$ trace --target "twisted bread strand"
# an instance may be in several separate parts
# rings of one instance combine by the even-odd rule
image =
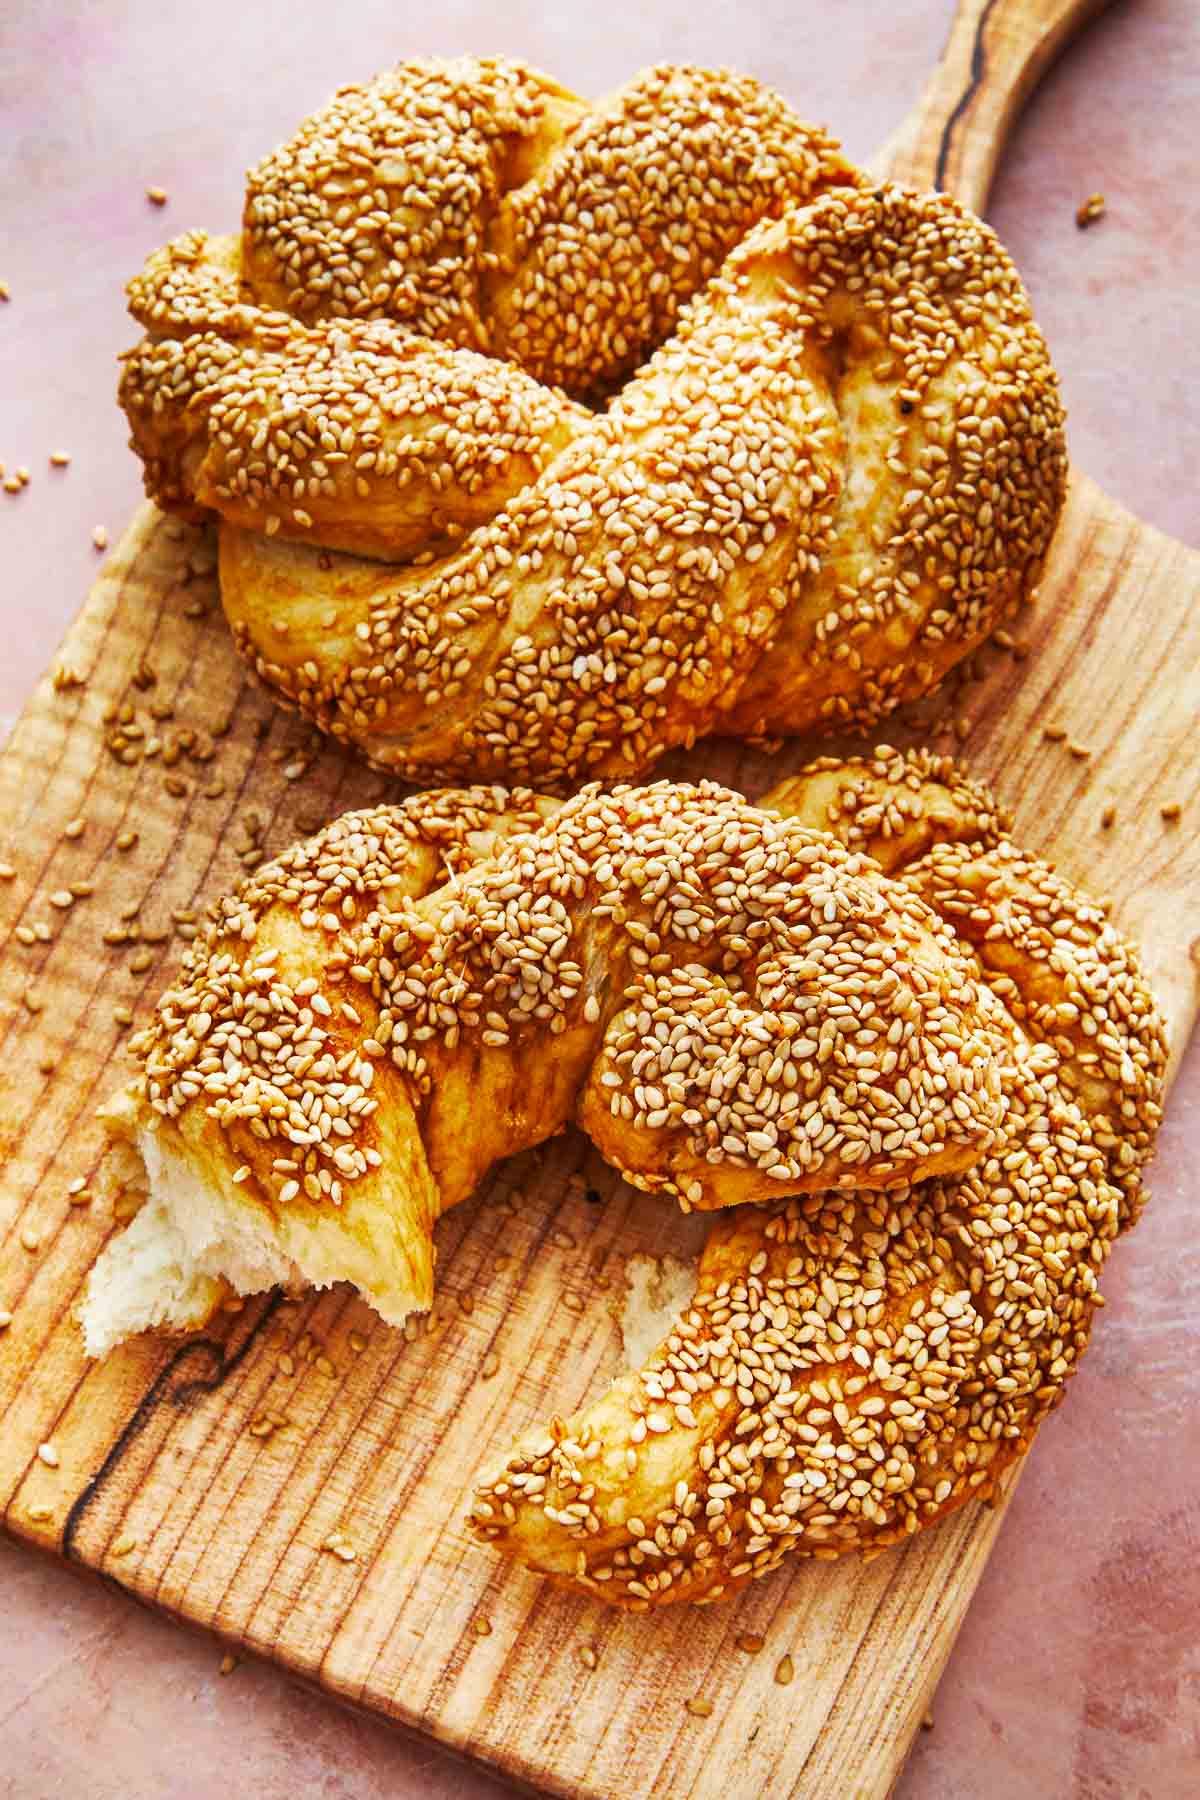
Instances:
[[[540,380],[591,393],[618,381],[670,332],[679,309],[756,221],[860,178],[825,133],[798,120],[775,93],[752,80],[682,65],[649,69],[606,100],[591,106],[517,61],[464,58],[408,61],[360,86],[347,86],[250,174],[240,240],[188,232],[154,255],[128,289],[131,313],[155,336],[236,331],[250,306],[280,311],[302,320],[388,318],[419,334],[515,361]]]
[[[818,1194],[717,1219],[700,1264],[696,1294],[652,1357],[578,1414],[530,1437],[480,1484],[471,1517],[478,1535],[563,1584],[637,1611],[684,1598],[706,1604],[771,1570],[790,1552],[822,1557],[893,1544],[992,1489],[1057,1403],[1089,1339],[1101,1263],[1141,1206],[1140,1174],[1159,1122],[1166,1047],[1162,1022],[1130,951],[1101,910],[1012,844],[989,796],[940,759],[881,750],[869,761],[823,762],[769,794],[763,803],[868,850],[934,906],[978,949],[981,975],[1003,1002],[1003,1121],[992,1147],[963,1175],[881,1193]]]

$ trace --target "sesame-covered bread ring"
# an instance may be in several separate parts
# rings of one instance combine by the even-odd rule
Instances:
[[[121,392],[151,495],[165,505],[220,520],[222,599],[240,649],[274,691],[381,767],[421,782],[469,776],[564,790],[590,777],[624,777],[710,730],[748,736],[870,724],[934,686],[1037,578],[1064,498],[1066,466],[1057,384],[1016,272],[991,231],[947,196],[867,184],[767,91],[724,75],[658,69],[593,110],[512,64],[405,65],[366,89],[347,90],[253,176],[241,246],[192,234],[150,260],[130,299],[151,334],[126,360]],[[594,415],[543,382],[592,398],[626,374],[626,385]]]
[[[501,1156],[577,1117],[616,1168],[689,1206],[733,1206],[714,1221],[694,1295],[656,1351],[578,1415],[524,1441],[483,1479],[471,1515],[477,1534],[557,1580],[632,1609],[731,1592],[793,1550],[823,1556],[892,1543],[994,1486],[1056,1402],[1088,1339],[1100,1264],[1140,1207],[1140,1178],[1159,1118],[1166,1053],[1162,1023],[1130,950],[1100,909],[1014,845],[993,799],[945,759],[880,749],[871,759],[816,763],[754,807],[715,786],[590,792],[568,805],[495,789],[431,795],[343,819],[253,875],[215,914],[139,1046],[143,1076],[112,1114],[112,1128],[136,1142],[151,1197],[95,1266],[83,1315],[93,1354],[139,1328],[199,1324],[227,1289],[349,1278],[388,1319],[431,1303],[431,1223]]]
[[[207,1191],[206,1220],[225,1220],[203,1268],[251,1291],[290,1276],[318,1285],[351,1279],[391,1323],[431,1304],[434,1219],[473,1190],[492,1164],[578,1120],[614,1168],[692,1208],[713,1208],[823,1187],[880,1187],[968,1167],[988,1148],[1001,1111],[994,1004],[948,930],[913,893],[834,838],[780,820],[719,787],[586,790],[566,805],[485,790],[428,796],[346,817],[257,872],[219,906],[137,1045],[144,1073],[120,1111],[149,1171],[154,1205],[97,1273],[98,1293],[148,1232],[179,1230],[190,1192]],[[477,864],[435,887],[447,847]]]

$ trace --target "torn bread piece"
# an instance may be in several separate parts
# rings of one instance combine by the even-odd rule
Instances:
[[[866,856],[752,806],[726,789],[661,783],[647,789],[587,790],[568,805],[488,788],[430,795],[346,817],[256,872],[218,906],[137,1045],[143,1073],[113,1121],[140,1153],[150,1197],[135,1227],[103,1253],[83,1307],[88,1344],[98,1350],[139,1328],[195,1324],[224,1282],[243,1294],[277,1282],[351,1282],[391,1324],[432,1302],[435,1218],[472,1191],[494,1162],[577,1121],[628,1178],[698,1210],[823,1188],[879,1188],[969,1167],[992,1143],[1003,1109],[992,1002],[945,925]]]

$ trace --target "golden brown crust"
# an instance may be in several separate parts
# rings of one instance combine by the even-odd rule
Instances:
[[[405,65],[366,89],[346,90],[254,176],[235,301],[227,245],[188,243],[146,273],[134,299],[155,334],[196,327],[205,270],[214,268],[212,330],[131,353],[122,389],[151,492],[170,505],[213,510],[222,521],[222,594],[239,646],[265,681],[322,727],[408,779],[498,778],[565,790],[589,777],[622,778],[713,729],[749,736],[868,724],[933,687],[1037,578],[1064,496],[1065,458],[1056,382],[1016,273],[991,231],[947,197],[866,185],[766,89],[689,69],[652,71],[591,110],[513,64]],[[610,386],[675,326],[677,332],[594,419],[469,344],[579,392]],[[335,654],[318,599],[336,586],[343,620]],[[288,332],[274,311],[257,333],[251,300],[318,323]],[[383,567],[328,563],[339,550],[383,558]],[[203,397],[181,370],[192,355],[204,366]],[[404,329],[446,340],[403,352]],[[458,447],[448,487],[440,471],[447,437]]]

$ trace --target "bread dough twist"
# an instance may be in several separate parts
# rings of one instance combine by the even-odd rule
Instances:
[[[112,1128],[135,1144],[150,1186],[148,1203],[96,1263],[83,1316],[93,1354],[136,1329],[199,1323],[225,1290],[348,1279],[393,1323],[432,1300],[432,1225],[496,1160],[577,1121],[627,1179],[697,1208],[719,1207],[693,1299],[654,1354],[581,1414],[525,1441],[484,1479],[471,1514],[476,1532],[554,1578],[632,1608],[731,1591],[793,1549],[822,1555],[891,1542],[991,1487],[1056,1401],[1088,1338],[1099,1264],[1140,1205],[1139,1175],[1158,1121],[1165,1055],[1162,1025],[1131,952],[1101,910],[1013,844],[992,799],[946,762],[880,750],[870,762],[820,762],[755,806],[712,784],[588,791],[568,803],[479,787],[349,815],[257,872],[217,908],[138,1045],[143,1075],[110,1115]]]
[[[594,109],[514,64],[411,64],[339,97],[251,176],[241,242],[190,234],[151,258],[130,299],[150,335],[126,358],[120,391],[151,495],[167,506],[219,520],[221,596],[240,649],[275,692],[380,766],[416,780],[480,777],[564,790],[589,777],[622,778],[713,729],[748,736],[869,725],[937,684],[1038,578],[1065,493],[1066,464],[1057,384],[1014,267],[990,230],[948,197],[868,183],[764,88],[694,69],[654,70]]]

